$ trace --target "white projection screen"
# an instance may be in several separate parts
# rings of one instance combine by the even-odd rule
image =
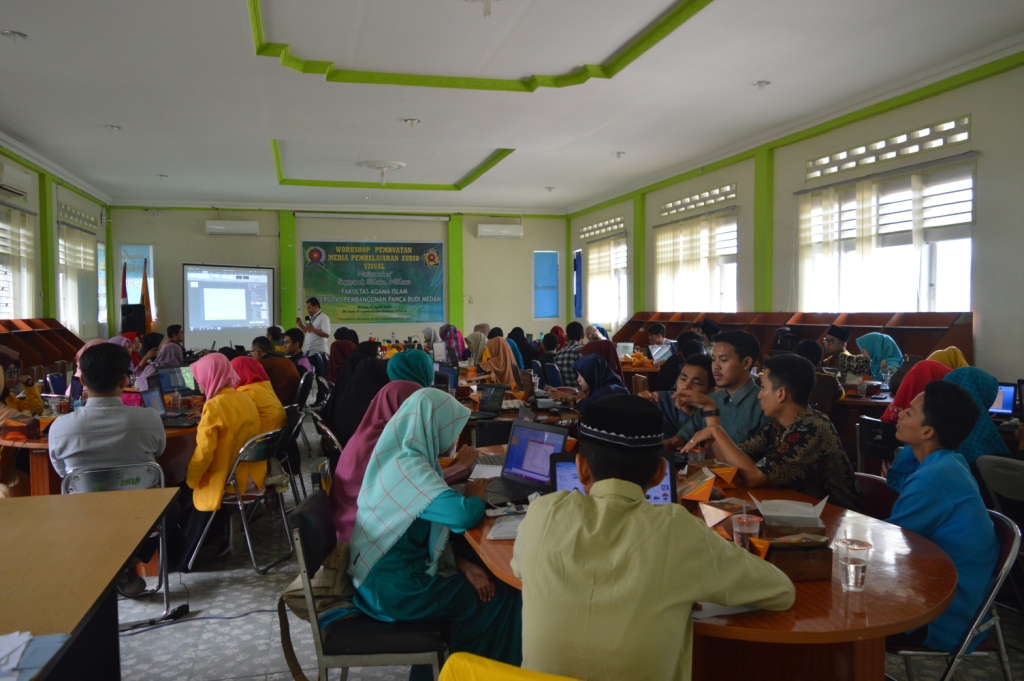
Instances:
[[[186,347],[197,350],[213,346],[242,345],[248,350],[253,337],[264,335],[267,327],[273,324],[276,293],[273,268],[183,263],[183,302]]]

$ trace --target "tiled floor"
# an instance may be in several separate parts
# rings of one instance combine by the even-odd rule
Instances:
[[[291,678],[282,652],[276,608],[278,597],[298,573],[296,557],[262,577],[254,573],[242,535],[237,535],[235,552],[212,562],[192,574],[171,574],[172,608],[188,600],[191,613],[176,623],[152,629],[126,633],[121,639],[122,674],[125,681],[216,681],[220,680],[283,681]],[[258,558],[265,562],[288,550],[279,516],[268,514],[254,524]],[[1014,676],[1024,679],[1024,617],[1003,608],[1003,628],[1009,644]],[[292,642],[307,679],[316,679],[315,656],[309,624],[289,613]],[[960,667],[959,676],[962,681],[989,681],[1003,678],[997,663],[989,660],[968,660]],[[122,622],[159,614],[159,597],[148,600],[120,600],[120,613]],[[351,669],[349,678],[355,680],[400,681],[408,678],[408,667]],[[923,681],[939,678],[945,663],[934,660],[914,663],[918,678]],[[892,655],[887,658],[887,674],[902,681],[906,678],[901,660]],[[253,611],[258,612],[235,619],[200,619],[206,617],[230,617]],[[319,448],[315,433],[308,432],[312,445]],[[331,672],[331,679],[339,679],[340,671]],[[306,466],[312,460],[304,457]]]

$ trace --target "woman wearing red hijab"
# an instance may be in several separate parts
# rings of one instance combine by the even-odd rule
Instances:
[[[238,357],[230,361],[231,366],[239,377],[239,381],[236,387],[236,391],[248,395],[253,401],[259,414],[260,425],[259,430],[260,434],[277,430],[284,427],[287,421],[287,416],[280,401],[274,392],[269,377],[260,363],[250,357]]]
[[[606,360],[615,374],[625,383],[624,375],[621,366],[617,353],[616,345],[610,341],[606,340],[594,340],[581,347],[581,356],[585,356],[595,354]]]
[[[337,375],[349,357],[357,348],[356,344],[348,340],[336,340],[330,347],[329,361],[327,371],[327,378],[332,384],[336,383]]]
[[[929,382],[941,380],[953,370],[935,360],[924,360],[917,363],[907,372],[892,401],[880,418],[884,422],[897,423],[899,413],[908,407],[911,401],[924,390]]]
[[[557,350],[561,350],[568,345],[568,340],[564,329],[560,326],[557,325],[552,327],[551,331],[558,339],[558,345]]]

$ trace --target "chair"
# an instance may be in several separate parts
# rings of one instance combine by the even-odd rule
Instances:
[[[543,366],[548,386],[553,387],[562,387],[563,385],[561,374],[557,366],[553,363],[549,363]]]
[[[640,393],[649,391],[649,381],[648,377],[642,374],[634,374],[632,377],[632,393],[635,395]]]
[[[289,559],[294,552],[294,546],[291,535],[288,531],[283,501],[273,485],[268,485],[262,490],[250,493],[244,490],[238,490],[239,485],[236,480],[236,469],[241,462],[255,462],[266,461],[276,454],[284,430],[276,430],[255,436],[243,445],[228,475],[222,504],[237,504],[243,530],[254,569],[259,574],[264,575],[278,565]],[[289,552],[274,562],[262,568],[257,564],[248,523],[250,519],[247,515],[245,508],[272,497],[276,497],[287,540],[289,545]],[[192,568],[206,535],[216,514],[211,513],[198,543],[188,563],[188,568]],[[226,487],[235,487],[235,492],[228,492]]]
[[[547,385],[542,364],[537,360],[532,360],[532,363],[531,363],[533,375],[539,378],[539,387],[543,389]]]
[[[325,402],[329,397],[333,389],[333,385],[325,377],[318,375],[315,378],[317,389],[317,402],[321,404]]]
[[[313,422],[316,429],[321,438],[321,447],[329,462],[330,468],[328,473],[332,474],[342,453],[343,447],[333,432],[325,424],[319,414],[312,413]]]
[[[997,594],[1017,558],[1021,538],[1018,526],[1004,514],[989,510],[989,515],[992,520],[999,545],[999,551],[994,573],[995,581],[967,634],[954,655],[926,648],[900,649],[887,650],[903,657],[909,681],[916,681],[911,661],[915,657],[930,657],[941,656],[950,659],[940,681],[949,681],[955,678],[956,670],[964,657],[991,657],[998,654],[1002,669],[1004,681],[1013,681],[1012,673],[995,600]],[[966,653],[967,648],[975,636],[990,629],[994,630],[995,642],[990,633],[973,653]],[[991,616],[985,623],[986,616]]]
[[[386,623],[363,616],[337,620],[322,630],[315,614],[309,618],[316,654],[320,681],[327,681],[329,668],[342,668],[342,679],[346,679],[349,667],[390,666],[418,664],[431,665],[434,679],[438,677],[439,664],[448,649],[442,623],[427,622]],[[310,579],[335,548],[336,536],[331,510],[326,493],[318,489],[310,494],[288,517],[292,540],[298,548],[298,562],[307,607],[310,614],[317,613]]]
[[[511,433],[512,426],[515,422],[511,420],[488,419],[490,420],[479,420],[475,422],[474,433],[474,446],[479,447],[508,444]]]
[[[1004,514],[1019,525],[1024,524],[1024,461],[1002,456],[987,455],[978,458],[975,464],[990,498],[994,510]],[[1024,610],[1024,602],[1012,571],[1009,580],[1018,602]]]
[[[573,681],[570,677],[558,676],[524,669],[464,652],[457,652],[450,655],[441,674],[439,681],[478,681],[484,679],[491,681]]]
[[[865,455],[874,457],[890,463],[894,460],[896,451],[903,446],[895,437],[896,426],[867,416],[860,416],[855,424],[857,456],[857,471],[864,470],[863,459]]]
[[[50,387],[49,391],[51,394],[64,395],[67,390],[67,386],[64,375],[59,373],[50,373],[52,374],[47,374],[46,379]]]
[[[301,476],[301,465],[297,442],[307,414],[298,407],[297,403],[284,408],[287,416],[286,426],[282,429],[285,435],[279,441],[276,457],[289,474],[293,497],[296,505],[307,495],[304,481]],[[299,496],[299,489],[300,485],[302,490],[302,497]]]
[[[311,391],[314,382],[317,377],[315,373],[308,371],[302,375],[297,391],[295,404],[298,406],[299,410],[306,413],[310,413],[307,408],[307,404]],[[312,449],[305,432],[300,429],[300,433],[305,444],[308,455],[312,456]]]
[[[885,479],[879,476],[856,471],[855,475],[862,493],[864,511],[866,515],[879,520],[887,520],[892,514],[892,508],[899,495],[896,491],[889,487]]]
[[[157,463],[145,463],[78,471],[70,469],[62,481],[61,488],[62,494],[131,490],[154,489],[164,488],[164,473]],[[146,620],[140,620],[118,625],[121,631],[141,626],[150,626],[164,620],[173,619],[180,615],[171,616],[168,576],[168,562],[166,519],[162,514],[156,533],[159,539],[158,580],[154,588],[143,591],[141,595],[151,595],[163,589],[164,612],[158,617]]]

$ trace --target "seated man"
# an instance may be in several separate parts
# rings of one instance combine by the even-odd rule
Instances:
[[[658,407],[663,419],[663,434],[666,440],[671,439],[689,420],[698,408],[688,403],[677,406],[675,398],[676,393],[692,390],[706,395],[715,388],[715,381],[712,372],[712,362],[710,357],[698,351],[686,358],[679,373],[674,390],[644,391],[637,395],[652,402]]]
[[[831,374],[820,370],[823,356],[823,347],[815,340],[808,339],[799,342],[794,348],[794,353],[808,359],[815,368],[816,382],[808,401],[809,406],[826,414],[830,415],[832,405],[836,402],[841,401],[845,398],[845,391],[838,378]]]
[[[563,386],[573,386],[577,385],[578,374],[572,366],[580,359],[582,346],[580,345],[584,332],[583,324],[573,321],[566,326],[566,336],[568,340],[568,344],[556,353],[553,361],[558,369],[561,376]]]
[[[713,425],[695,434],[683,451],[687,452],[711,442],[716,458],[739,468],[739,476],[746,487],[787,487],[816,499],[829,498],[829,502],[853,510],[859,508],[859,494],[853,469],[831,421],[821,413],[807,406],[807,401],[815,381],[815,370],[808,360],[795,354],[774,355],[765,362],[765,371],[758,397],[765,414],[775,420],[764,427],[757,436],[737,445],[721,425]]]
[[[903,634],[887,637],[887,644],[894,646],[923,646],[951,653],[961,644],[993,583],[993,576],[999,548],[992,523],[966,460],[955,451],[971,432],[979,415],[979,410],[969,393],[961,387],[946,381],[933,381],[912,400],[909,407],[898,414],[896,437],[906,444],[919,464],[917,470],[905,478],[901,493],[893,508],[889,522],[919,534],[938,545],[953,561],[957,571],[957,584],[954,599],[942,615],[921,628]],[[972,651],[985,638],[983,634],[975,638],[968,650]]]
[[[314,371],[313,367],[303,350],[303,346],[305,335],[299,328],[291,328],[284,332],[283,342],[284,354],[295,366],[301,376],[308,371]]]
[[[141,463],[153,463],[164,450],[166,442],[165,430],[159,414],[153,409],[125,406],[120,399],[123,389],[131,385],[128,378],[130,358],[125,348],[112,343],[104,343],[89,348],[83,353],[80,364],[82,381],[88,391],[89,399],[83,407],[57,418],[48,429],[49,454],[54,468],[62,478],[69,472]],[[141,561],[149,561],[157,547],[157,543],[147,541],[137,552],[135,557],[117,578],[116,585],[122,596],[133,597],[139,595],[146,587],[145,581],[129,568]],[[169,510],[171,516],[177,514]]]
[[[847,350],[847,345],[853,333],[845,328],[831,324],[822,340],[824,357],[821,365],[828,368],[838,369],[840,360],[847,357],[853,357]]]
[[[272,326],[267,328],[266,338],[270,341],[275,352],[284,354],[283,342],[284,344],[284,339],[283,330],[277,326]]]
[[[685,405],[696,407],[695,412],[674,438],[666,442],[666,449],[678,450],[700,430],[711,425],[721,425],[733,442],[743,442],[757,434],[770,420],[763,412],[758,400],[758,387],[749,372],[760,356],[760,344],[753,335],[743,331],[728,331],[714,336],[715,344],[711,353],[713,378],[718,389],[715,393],[707,394],[692,390],[684,390],[676,393],[676,403],[680,408]]]
[[[256,337],[251,344],[251,356],[259,362],[267,373],[273,389],[281,404],[285,406],[294,404],[300,379],[298,370],[291,360],[283,355],[274,351],[270,340],[265,337]]]
[[[512,561],[513,573],[522,580],[522,668],[581,680],[683,681],[690,678],[692,649],[692,609],[699,600],[730,605],[748,604],[775,611],[790,608],[796,591],[789,578],[772,565],[720,537],[680,505],[651,505],[644,492],[662,481],[667,465],[661,454],[661,416],[653,405],[634,395],[613,395],[594,402],[580,424],[580,452],[575,459],[584,493],[556,492],[534,501],[519,528]]]
[[[162,345],[169,343],[176,343],[184,348],[185,335],[183,326],[178,324],[174,324],[167,327],[167,335],[161,344]]]

